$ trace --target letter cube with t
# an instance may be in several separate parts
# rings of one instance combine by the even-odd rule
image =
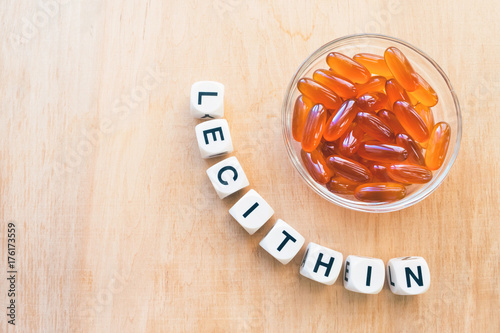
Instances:
[[[227,120],[223,119],[216,119],[200,123],[195,128],[196,135],[199,148],[202,158],[211,158],[229,153],[233,151],[233,147]]]
[[[218,82],[212,81],[200,81],[193,84],[191,89],[190,104],[191,115],[196,118],[207,119],[222,118],[224,115],[224,85]]]
[[[420,257],[403,257],[390,259],[387,265],[387,277],[390,288],[393,293],[399,295],[415,295],[424,293],[430,288],[430,273],[429,268],[424,258]]]
[[[260,246],[275,258],[283,264],[288,264],[301,249],[305,241],[304,237],[298,233],[295,229],[279,218],[274,226],[260,242]]]
[[[207,170],[207,174],[219,197],[222,199],[240,190],[245,187],[249,186],[249,182],[241,166],[236,157],[232,156],[214,165]]]
[[[300,269],[300,274],[315,281],[328,285],[334,284],[341,270],[343,259],[342,253],[333,250],[317,244],[310,242],[307,247]]]
[[[229,211],[229,212],[236,220],[249,234],[253,234],[269,220],[274,213],[274,211],[271,207],[256,191],[252,189],[243,196]]]
[[[346,260],[344,268],[344,287],[349,290],[355,292],[367,294],[377,294],[382,290],[385,279],[385,267],[384,263],[381,259],[359,256],[349,255]]]

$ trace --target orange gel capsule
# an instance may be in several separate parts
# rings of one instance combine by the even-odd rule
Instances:
[[[396,144],[406,149],[408,153],[408,162],[420,165],[425,165],[425,159],[423,155],[421,146],[414,140],[406,134],[401,133],[396,136]]]
[[[360,147],[357,152],[359,156],[365,159],[387,163],[395,163],[400,162],[406,160],[408,156],[408,152],[402,147],[396,145],[384,144],[376,142],[370,141],[362,143]]]
[[[388,175],[397,182],[413,184],[419,183],[417,184],[425,183],[429,182],[432,178],[432,172],[428,169],[422,166],[413,165],[409,164],[391,164],[387,170]]]
[[[411,101],[407,93],[401,85],[394,79],[389,79],[386,83],[385,87],[387,95],[389,99],[390,106],[394,106],[393,105],[396,101],[401,100],[411,103]]]
[[[325,185],[330,192],[338,194],[353,194],[356,188],[359,184],[343,177],[338,175],[334,177]]]
[[[340,53],[332,52],[327,57],[326,61],[330,68],[336,73],[356,83],[366,83],[370,79],[371,75],[368,69],[359,63],[348,57]]]
[[[337,142],[332,142],[326,141],[323,139],[318,147],[318,149],[325,157],[328,156],[335,154],[339,154],[340,152]]]
[[[327,127],[324,133],[325,140],[329,141],[333,141],[341,137],[348,129],[350,125],[356,116],[359,110],[357,106],[357,102],[353,99],[347,99],[341,106],[339,110],[335,113],[331,115],[327,122]]]
[[[315,150],[309,153],[302,150],[301,155],[303,161],[306,168],[315,181],[322,184],[326,184],[334,174],[334,172],[328,166],[323,156],[319,151]]]
[[[393,107],[393,111],[399,121],[403,127],[416,141],[420,142],[424,142],[428,140],[429,136],[429,131],[426,124],[422,118],[408,102],[402,101],[395,102]]]
[[[386,63],[384,57],[378,55],[367,53],[360,53],[353,56],[353,59],[367,68],[372,74],[379,75],[386,77],[392,77],[392,73]]]
[[[388,106],[388,98],[386,94],[379,92],[371,92],[364,94],[358,98],[358,104],[360,108],[364,111],[371,112],[375,112]]]
[[[315,71],[313,75],[313,79],[327,87],[336,93],[336,94],[345,99],[352,98],[357,95],[357,91],[356,87],[352,82],[333,73],[326,70],[320,69]]]
[[[292,134],[295,140],[299,142],[302,140],[302,136],[305,123],[309,112],[313,105],[311,101],[307,97],[300,95],[297,99],[294,106],[294,110],[292,120]]]
[[[415,105],[420,102],[413,96],[414,95],[408,94],[408,95],[410,99],[410,103],[413,105]]]
[[[430,136],[425,156],[425,163],[427,167],[431,170],[436,170],[440,168],[445,160],[451,136],[451,131],[450,127],[447,123],[443,122],[438,122],[434,127]]]
[[[430,134],[435,124],[432,109],[420,103],[419,103],[414,106],[415,111],[419,114],[426,124],[429,131]],[[428,140],[424,142],[419,143],[424,148],[428,147],[427,146]]]
[[[373,138],[381,142],[389,143],[395,139],[395,135],[391,128],[384,123],[380,118],[370,113],[366,112],[358,112],[356,119],[357,124],[369,135]]]
[[[328,88],[321,84],[311,79],[307,78],[299,79],[298,88],[301,93],[306,96],[316,104],[320,103],[324,105],[326,108],[335,110],[339,108],[342,102],[341,98],[334,92]]]
[[[374,76],[369,79],[369,81],[364,84],[360,84],[356,85],[357,89],[357,97],[359,97],[364,94],[366,93],[373,92],[385,92],[385,90],[386,78],[385,78],[381,76]]]
[[[324,131],[326,128],[327,112],[325,108],[321,104],[317,104],[313,106],[309,113],[305,123],[304,128],[302,139],[302,149],[307,152],[311,152],[316,149],[321,141]]]
[[[393,181],[389,176],[387,173],[387,168],[385,165],[374,162],[368,163],[368,167],[373,176],[373,180],[379,182],[393,182]]]
[[[356,189],[354,195],[358,200],[370,202],[383,202],[394,201],[402,199],[406,194],[406,189],[404,185],[397,183],[389,183],[370,183],[359,185]]]
[[[410,92],[415,90],[417,87],[417,79],[415,75],[416,73],[408,60],[405,56],[400,50],[395,47],[390,47],[384,52],[384,56],[386,63],[394,76],[404,89]]]
[[[371,173],[367,167],[356,161],[337,155],[333,155],[326,158],[327,165],[332,169],[339,175],[355,182],[365,182],[370,181],[372,177]]]
[[[401,125],[397,119],[397,118],[393,112],[384,109],[377,112],[378,117],[387,125],[392,129],[395,134],[402,133],[406,133],[406,132]]]
[[[356,153],[360,146],[364,137],[364,133],[362,129],[358,126],[352,126],[345,134],[341,139],[339,148],[342,155],[350,157]]]
[[[426,106],[430,107],[435,106],[438,102],[438,97],[436,93],[432,87],[418,74],[416,74],[417,81],[417,85],[416,89],[409,94],[414,97],[421,103]]]

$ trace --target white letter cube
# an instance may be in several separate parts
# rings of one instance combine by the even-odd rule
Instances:
[[[320,245],[310,242],[307,247],[306,251],[304,255],[300,270],[300,274],[312,280],[328,285],[334,284],[341,270],[343,259],[343,254]]]
[[[346,260],[344,268],[344,287],[348,290],[355,292],[367,294],[377,294],[382,290],[385,279],[385,267],[384,263],[381,259],[359,256],[349,255]]]
[[[196,135],[199,148],[202,158],[211,158],[229,153],[233,151],[233,147],[228,124],[227,120],[223,119],[216,119],[200,123],[195,128]]]
[[[274,211],[271,207],[255,190],[251,189],[237,202],[233,206],[229,211],[229,212],[244,229],[251,235],[255,233],[260,228],[269,220],[274,213]]]
[[[295,229],[279,218],[274,226],[260,242],[260,246],[275,258],[283,264],[288,264],[301,249],[305,241],[304,237],[298,233]]]
[[[214,165],[207,170],[207,174],[219,197],[222,199],[240,190],[245,187],[249,186],[249,182],[241,166],[236,157],[232,156]]]
[[[390,289],[394,294],[401,295],[415,295],[424,293],[429,289],[431,280],[429,268],[424,258],[420,257],[403,257],[390,259],[387,265],[387,277]]]
[[[209,119],[218,118],[222,118],[224,115],[224,85],[218,82],[212,81],[200,81],[193,84],[191,90],[190,103],[191,115],[196,118],[211,118]]]

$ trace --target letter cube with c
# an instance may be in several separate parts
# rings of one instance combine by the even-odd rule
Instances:
[[[223,119],[215,119],[198,124],[195,128],[198,146],[202,157],[205,159],[223,155],[233,151],[233,147],[227,120]]]
[[[249,186],[249,182],[241,166],[236,157],[232,156],[214,165],[207,170],[207,174],[219,197],[222,199],[240,190],[245,187]]]
[[[355,292],[367,294],[377,294],[382,290],[385,279],[385,267],[384,263],[381,259],[359,256],[349,255],[346,260],[344,268],[344,287],[348,290]]]
[[[328,285],[334,284],[341,270],[343,259],[342,253],[333,250],[317,244],[310,242],[307,247],[300,269],[300,274],[312,280]]]
[[[261,241],[260,246],[275,258],[283,264],[288,264],[300,250],[305,242],[305,238],[301,235],[293,228],[281,219],[278,219],[273,227]]]
[[[391,290],[394,294],[401,295],[414,295],[426,293],[430,286],[430,273],[429,268],[424,258],[420,257],[401,257],[399,258],[394,258],[389,260],[387,264],[387,279]]]
[[[200,81],[193,84],[191,90],[190,105],[191,115],[196,118],[207,119],[222,118],[224,115],[224,85],[218,82],[212,81]]]

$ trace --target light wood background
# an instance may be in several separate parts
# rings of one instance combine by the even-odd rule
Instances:
[[[6,257],[6,224],[13,220],[17,226],[18,255],[17,332],[181,332],[299,332],[354,331],[393,332],[500,332],[499,205],[500,103],[500,1],[310,1],[306,2],[222,0],[212,1],[52,1],[45,11],[38,2],[5,0],[0,3],[0,125],[1,289],[2,307],[7,306]],[[286,86],[299,64],[316,48],[337,37],[360,32],[378,32],[401,38],[424,50],[444,68],[455,88],[463,109],[463,138],[459,156],[445,183],[430,198],[401,212],[380,215],[357,213],[327,203],[307,188],[289,162],[281,137],[280,109]],[[386,260],[403,255],[425,256],[431,269],[432,286],[426,294],[415,297],[394,296],[387,287],[375,297],[345,291],[340,280],[333,286],[324,286],[301,277],[298,272],[303,249],[290,265],[283,266],[257,246],[277,217],[286,220],[310,240],[348,254],[368,255]],[[253,186],[277,211],[272,221],[251,237],[228,215],[228,209],[241,195],[219,201],[204,171],[216,161],[200,159],[193,130],[198,121],[190,117],[188,100],[191,83],[204,79],[220,81],[226,85],[226,117],[229,122],[237,155]],[[15,332],[2,314],[0,325],[1,332]]]

